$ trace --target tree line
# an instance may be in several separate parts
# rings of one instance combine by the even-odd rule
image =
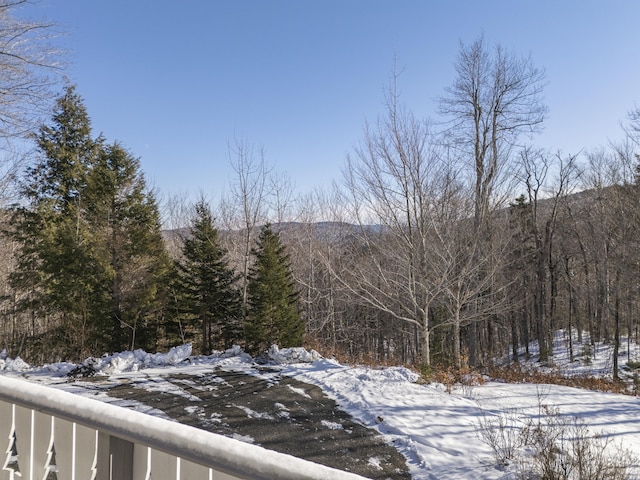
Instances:
[[[366,124],[361,142],[347,159],[342,180],[332,191],[317,191],[295,198],[292,185],[268,166],[263,152],[242,138],[231,145],[228,157],[236,175],[229,194],[214,207],[203,196],[193,204],[177,197],[160,202],[146,184],[139,161],[119,143],[92,136],[90,118],[74,86],[67,87],[47,120],[25,129],[36,150],[27,167],[3,183],[15,185],[19,196],[4,214],[2,269],[1,341],[8,354],[36,361],[74,360],[108,351],[137,348],[157,350],[179,342],[192,342],[202,354],[241,343],[251,353],[261,353],[273,343],[288,346],[306,345],[360,361],[481,366],[507,352],[515,362],[536,340],[541,362],[553,360],[555,331],[576,331],[575,340],[590,346],[601,340],[614,343],[614,368],[626,341],[638,340],[640,258],[636,244],[638,235],[640,111],[631,111],[621,142],[581,155],[544,151],[531,143],[544,123],[546,108],[541,98],[546,74],[531,59],[486,44],[482,37],[468,45],[462,44],[455,62],[456,79],[439,100],[438,122],[418,118],[400,101],[395,74],[384,98],[384,112],[375,123]],[[574,335],[567,335],[565,345],[573,358],[597,355],[596,350],[573,351]]]

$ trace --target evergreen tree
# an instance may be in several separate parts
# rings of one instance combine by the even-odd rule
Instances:
[[[256,246],[251,253],[255,256],[255,263],[250,271],[248,289],[248,310],[245,322],[245,333],[248,350],[253,353],[263,351],[271,345],[276,344],[282,347],[293,347],[302,345],[305,327],[299,306],[299,294],[296,290],[288,256],[278,234],[274,232],[270,225],[266,225],[262,230]]]
[[[202,339],[201,350],[203,354],[209,354],[213,348],[220,347],[229,348],[240,334],[241,293],[235,285],[237,277],[228,264],[226,257],[226,250],[222,248],[209,206],[202,200],[195,205],[195,216],[188,237],[184,239],[183,257],[179,263],[179,289],[182,294],[180,300],[182,309],[187,315],[189,320],[188,324],[194,324],[199,326]]]
[[[92,139],[90,121],[82,100],[73,87],[69,87],[59,100],[50,125],[42,126],[36,138],[38,157],[34,165],[28,169],[20,187],[24,202],[14,210],[12,222],[14,236],[22,246],[12,284],[26,293],[33,318],[47,318],[55,328],[59,357],[75,358],[137,345],[149,348],[154,346],[148,334],[154,328],[143,328],[158,312],[153,310],[157,305],[164,274],[171,265],[163,248],[158,211],[154,197],[148,193],[137,161],[119,145],[107,146],[102,138]],[[134,335],[143,331],[147,334],[141,344]]]
[[[148,190],[137,159],[116,142],[112,145],[104,146],[88,176],[87,189],[87,209],[96,239],[91,247],[104,265],[104,275],[102,287],[108,300],[108,308],[101,316],[105,321],[101,331],[105,345],[109,345],[111,350],[139,347],[153,349],[157,345],[159,311],[163,298],[162,291],[166,283],[171,263],[165,250],[161,232],[160,216],[155,198]]]
[[[60,315],[59,343],[86,353],[92,350],[93,329],[89,321],[91,308],[102,303],[96,281],[100,274],[100,265],[92,256],[86,241],[92,234],[84,208],[84,195],[88,173],[100,147],[100,141],[92,140],[90,121],[83,103],[73,87],[69,87],[57,102],[51,125],[42,126],[35,138],[39,156],[35,164],[28,168],[20,189],[26,203],[15,209],[13,217],[14,236],[23,245],[12,280],[14,287],[29,291],[29,306],[32,316]]]

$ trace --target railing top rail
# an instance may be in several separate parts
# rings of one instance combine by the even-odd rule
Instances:
[[[152,416],[21,379],[0,375],[0,399],[111,434],[129,441],[147,446],[192,462],[204,465],[240,478],[254,479],[311,480],[356,480],[364,477],[335,469],[277,452],[168,420]]]

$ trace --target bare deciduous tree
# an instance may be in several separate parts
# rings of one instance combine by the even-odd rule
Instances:
[[[353,158],[349,158],[345,174],[346,188],[352,210],[351,215],[359,223],[359,235],[355,237],[357,251],[366,252],[360,262],[349,264],[348,271],[337,278],[366,304],[398,320],[415,326],[420,336],[421,362],[430,364],[429,335],[429,307],[438,292],[429,271],[429,238],[431,234],[435,193],[440,163],[427,123],[418,119],[399,105],[394,76],[393,88],[388,91],[386,99],[386,116],[378,120],[375,129],[367,127],[362,145],[357,149]]]
[[[222,201],[220,210],[222,215],[224,226],[229,230],[239,230],[242,234],[242,241],[236,253],[239,259],[241,280],[241,286],[243,305],[247,305],[247,289],[251,252],[256,233],[256,227],[266,221],[268,207],[267,203],[270,169],[266,163],[263,148],[257,152],[254,146],[244,139],[236,139],[234,144],[229,146],[229,161],[236,175],[230,187],[230,195]]]
[[[58,76],[61,70],[61,52],[49,44],[56,33],[54,23],[24,20],[16,16],[19,7],[27,3],[27,0],[0,0],[0,90],[2,94],[0,98],[0,138],[5,140],[30,133],[41,119],[41,115],[49,110],[53,97],[49,88],[59,80]]]
[[[521,135],[535,133],[540,129],[546,112],[541,96],[545,74],[543,70],[536,68],[530,58],[522,58],[505,50],[499,45],[490,51],[481,37],[468,46],[462,44],[455,64],[457,78],[440,102],[440,111],[449,121],[448,131],[450,146],[459,151],[462,158],[467,159],[466,163],[474,189],[474,227],[476,238],[486,238],[489,242],[489,213],[496,204],[499,190],[512,156],[512,151]],[[477,358],[475,322],[470,337],[470,364],[475,365]]]
[[[628,139],[629,139],[636,145],[640,144],[640,107],[637,106],[629,112],[627,116],[629,122],[627,126],[623,126],[623,131],[624,130]],[[637,153],[635,158],[638,159]]]
[[[286,172],[273,172],[268,179],[268,190],[269,194],[267,204],[269,208],[269,216],[272,221],[279,224],[290,220],[292,201],[295,189],[293,184]]]
[[[31,21],[17,17],[20,7],[27,3],[27,0],[0,0],[0,149],[2,156],[0,163],[0,200],[6,201],[15,194],[12,190],[15,177],[24,160],[25,155],[16,139],[22,139],[35,131],[38,124],[49,112],[55,96],[50,89],[61,78],[63,53],[50,44],[57,34],[55,24],[44,21]]]
[[[556,286],[560,272],[558,262],[552,253],[561,201],[571,190],[572,184],[576,177],[576,156],[570,156],[565,159],[559,154],[551,157],[542,151],[528,148],[521,152],[520,163],[522,174],[522,181],[526,189],[529,206],[531,232],[533,236],[535,271],[534,315],[540,352],[540,361],[546,362],[552,354],[552,339],[555,315]],[[550,170],[556,173],[555,180],[551,186]],[[544,211],[541,201],[546,198]]]

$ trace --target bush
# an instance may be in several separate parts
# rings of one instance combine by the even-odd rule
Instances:
[[[460,369],[452,366],[444,367],[443,366],[435,368],[429,367],[428,371],[425,367],[420,368],[426,381],[431,382],[440,383],[444,385],[447,393],[452,393],[455,386],[461,386],[464,396],[470,397],[473,387],[484,383],[484,378],[479,372],[469,367],[465,361]],[[423,372],[428,372],[429,376],[427,378]]]
[[[514,411],[508,413],[490,417],[485,415],[479,420],[478,430],[482,439],[492,448],[497,465],[501,468],[508,466],[515,460],[518,449],[522,447],[522,438],[519,415]]]
[[[615,447],[610,439],[606,439],[598,435],[591,435],[585,424],[578,418],[570,418],[560,415],[556,409],[545,408],[545,418],[534,426],[528,446],[532,447],[534,454],[526,466],[525,471],[521,478],[526,479],[531,478],[530,473],[542,480],[558,480],[565,479],[588,480],[622,480],[627,478],[627,470],[631,462],[629,453],[621,449]]]
[[[598,377],[585,375],[573,376],[572,377],[564,376],[559,371],[545,372],[539,370],[523,368],[520,364],[512,364],[505,367],[501,367],[495,365],[490,368],[488,374],[490,378],[497,380],[501,380],[507,383],[529,383],[541,385],[550,384],[562,385],[597,391],[626,394],[630,393],[627,383],[603,377]]]
[[[621,480],[629,478],[628,467],[638,462],[630,453],[614,443],[611,439],[591,434],[586,425],[579,419],[561,415],[557,409],[545,405],[539,402],[540,414],[536,419],[530,418],[519,428],[519,415],[515,412],[509,415],[501,415],[491,418],[484,417],[479,423],[478,431],[482,439],[491,446],[497,463],[501,468],[515,463],[516,478],[523,480]]]

